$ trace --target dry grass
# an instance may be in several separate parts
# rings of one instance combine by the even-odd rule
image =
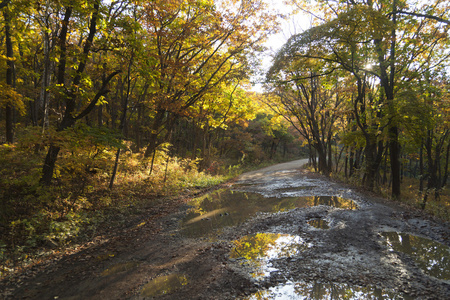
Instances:
[[[47,187],[39,185],[40,171],[44,153],[36,153],[23,149],[1,147],[0,152],[1,173],[0,188],[0,277],[5,276],[13,270],[29,263],[45,253],[49,254],[69,248],[90,238],[103,227],[119,226],[138,216],[145,209],[157,206],[181,193],[186,194],[193,193],[221,183],[228,179],[228,175],[213,175],[196,170],[198,161],[168,157],[162,150],[157,155],[150,175],[150,161],[145,159],[141,153],[123,152],[113,190],[108,188],[113,168],[115,149],[106,149],[93,160],[87,151],[71,152],[62,152],[59,158],[53,186]]]
[[[427,201],[425,205],[424,211],[439,218],[446,221],[450,221],[450,192],[448,188],[445,188],[440,191],[438,198],[435,198],[434,190],[429,192]],[[411,207],[418,209],[422,209],[424,195],[419,190],[419,180],[412,178],[404,178],[401,187],[401,196],[399,201]],[[336,179],[352,185],[361,187],[362,179],[362,174],[357,172],[350,178],[345,178],[343,174],[332,174],[332,177]],[[387,199],[391,199],[391,187],[387,185],[377,185],[374,191],[377,195]]]
[[[439,193],[438,199],[435,196],[434,190],[429,192],[427,201],[425,205],[425,211],[442,219],[450,222],[450,192],[447,188],[443,188]],[[424,195],[419,190],[419,180],[412,178],[404,178],[401,188],[401,201],[407,204],[418,208],[422,208]]]

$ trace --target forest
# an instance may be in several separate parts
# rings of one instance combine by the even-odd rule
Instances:
[[[281,24],[293,16],[281,13],[263,0],[154,0],[150,1],[60,0],[1,0],[0,5],[0,241],[0,273],[4,275],[18,265],[86,239],[102,228],[138,212],[140,207],[182,194],[191,193],[225,182],[246,168],[302,157],[310,157],[310,169],[427,211],[445,219],[450,219],[450,195],[447,188],[450,145],[449,42],[450,4],[442,0],[423,1],[393,0],[283,1],[297,14],[310,20],[311,28],[292,35],[273,57],[271,67],[265,71],[260,60],[267,51],[266,39],[283,29]],[[263,92],[252,89],[255,79],[260,77],[264,73]]]

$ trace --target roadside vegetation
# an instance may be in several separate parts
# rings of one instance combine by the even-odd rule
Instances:
[[[1,222],[0,259],[2,276],[57,254],[62,253],[89,241],[97,235],[106,234],[130,223],[135,218],[139,218],[147,208],[157,208],[165,203],[177,199],[193,197],[209,189],[228,181],[244,171],[282,161],[293,159],[305,154],[300,151],[301,145],[294,135],[290,135],[290,142],[286,144],[287,150],[281,147],[275,151],[269,147],[265,150],[258,138],[273,139],[271,135],[261,131],[254,138],[245,141],[237,140],[232,141],[226,155],[222,159],[218,154],[212,158],[211,164],[201,167],[203,161],[199,158],[193,160],[175,153],[171,144],[163,144],[149,160],[142,151],[136,152],[132,151],[133,143],[116,141],[123,152],[113,188],[110,187],[117,149],[113,146],[89,139],[74,139],[73,144],[60,154],[58,167],[51,186],[45,186],[39,182],[44,154],[29,137],[25,135],[15,143],[0,146],[1,179],[0,184],[0,214]],[[236,129],[241,135],[259,128],[258,120],[250,121],[249,127]],[[242,142],[247,143],[245,152],[240,152],[238,145]]]
[[[450,23],[448,2],[439,0],[415,4],[404,1],[332,1],[322,0],[312,3],[293,0],[294,8],[311,16],[312,23],[309,29],[291,36],[276,55],[272,67],[267,74],[265,102],[280,116],[292,124],[306,141],[309,147],[314,170],[328,176],[334,176],[372,192],[419,207],[448,220],[450,204],[448,184],[450,145],[449,48],[448,27]]]
[[[283,16],[262,0],[85,1],[42,1],[0,0],[0,219],[0,272],[4,275],[42,257],[67,249],[96,236],[98,232],[123,225],[141,210],[183,195],[192,195],[228,180],[248,168],[309,155],[313,170],[432,213],[446,220],[450,220],[450,194],[448,187],[450,148],[449,38],[450,10],[448,1],[437,0],[412,6],[406,1],[284,1],[297,12],[306,13],[312,21],[309,29],[293,35],[275,55],[265,78],[264,93],[252,91],[252,83],[263,68],[258,60],[267,49],[264,43],[270,35],[279,31]]]
[[[257,65],[255,57],[264,50],[263,43],[267,36],[276,31],[279,16],[267,10],[263,1],[220,1],[130,1],[38,1],[0,0],[1,36],[0,55],[0,270],[3,275],[39,258],[71,247],[125,222],[142,208],[158,205],[183,193],[194,195],[198,191],[226,181],[247,166],[265,163],[276,158],[298,156],[300,150],[298,135],[260,104],[255,93],[248,91],[249,81]]]

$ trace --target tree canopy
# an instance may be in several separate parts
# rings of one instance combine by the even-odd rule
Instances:
[[[440,97],[445,91],[448,80],[448,64],[449,50],[448,28],[449,12],[448,2],[437,0],[432,3],[412,4],[407,1],[329,1],[323,0],[309,7],[299,0],[291,2],[301,10],[308,12],[316,18],[314,26],[308,30],[292,36],[278,53],[268,74],[268,86],[272,89],[281,90],[286,93],[294,87],[301,92],[294,96],[297,103],[305,98],[306,84],[310,87],[313,81],[320,82],[319,86],[327,89],[334,84],[338,85],[343,83],[347,88],[339,90],[332,99],[335,108],[332,112],[332,121],[345,116],[339,135],[344,146],[349,147],[363,147],[365,168],[363,181],[369,189],[373,189],[382,160],[388,150],[391,169],[392,194],[395,198],[400,196],[401,156],[408,141],[404,136],[413,125],[411,120],[430,120],[440,118],[441,114],[429,113],[426,118],[422,113],[426,111],[432,112],[436,102],[443,104]],[[292,102],[287,102],[285,94],[279,97],[282,106],[289,111],[288,115],[301,115],[309,119],[309,128],[301,128],[302,132],[314,133],[314,120],[311,114],[292,112]],[[425,101],[427,93],[416,88],[426,82],[430,83],[431,77],[443,84],[432,101]],[[432,133],[433,129],[422,123],[422,133],[429,132],[433,137],[422,136],[421,142],[415,143],[419,147],[423,146],[432,157],[432,146],[426,147],[426,140],[438,138]],[[430,177],[437,177],[437,166],[429,171],[430,188],[439,189],[443,182]],[[325,159],[318,138],[314,144],[319,154],[319,163]],[[328,108],[322,108],[317,114],[324,116],[331,113]],[[363,138],[364,143],[358,143],[353,139],[359,135]],[[329,130],[324,127],[318,130],[325,136]],[[329,168],[320,167],[321,171],[330,172]],[[442,131],[447,140],[447,128]],[[429,161],[428,165],[440,164]]]

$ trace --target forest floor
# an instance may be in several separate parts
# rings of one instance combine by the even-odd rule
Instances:
[[[0,283],[0,297],[7,299],[275,299],[450,299],[450,225],[403,205],[384,200],[300,168],[304,160],[277,165],[241,175],[237,180],[188,204],[189,199],[181,197],[150,207],[138,218],[130,222],[126,228],[112,230],[71,254],[28,269]]]

